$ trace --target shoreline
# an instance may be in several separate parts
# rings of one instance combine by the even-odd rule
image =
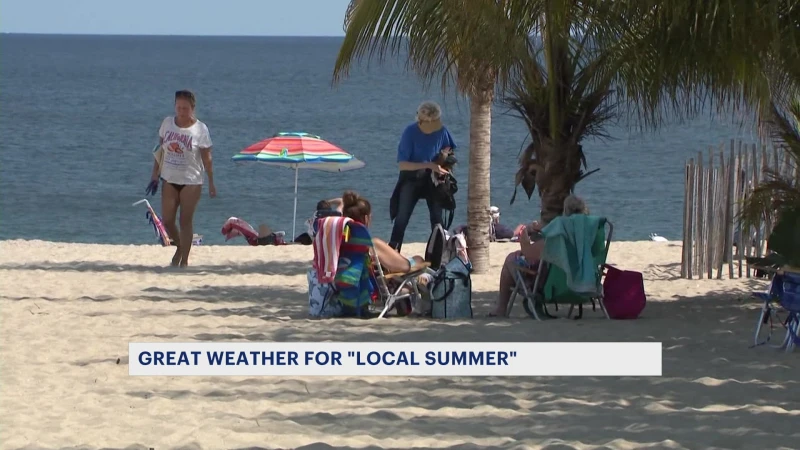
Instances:
[[[312,256],[311,245],[289,253],[279,246],[197,246],[188,271],[167,270],[172,250],[153,245],[68,244],[17,240],[0,242],[0,276],[8,280],[0,294],[3,327],[0,333],[1,396],[0,427],[7,431],[0,450],[26,447],[62,448],[67,446],[170,448],[240,448],[269,445],[278,448],[335,446],[345,448],[445,448],[463,445],[491,447],[564,448],[777,448],[795,439],[792,426],[800,411],[786,394],[799,388],[800,358],[764,347],[749,350],[759,305],[748,297],[767,282],[755,279],[691,280],[678,279],[681,245],[661,242],[612,242],[608,262],[643,273],[649,302],[640,320],[611,322],[589,307],[581,320],[531,321],[517,302],[510,319],[484,319],[496,295],[500,264],[516,244],[493,244],[489,274],[473,276],[475,319],[454,322],[405,318],[308,320],[306,271]],[[663,377],[529,377],[129,377],[128,342],[232,342],[245,342],[577,342],[663,342]],[[418,253],[425,244],[404,244],[408,253]]]

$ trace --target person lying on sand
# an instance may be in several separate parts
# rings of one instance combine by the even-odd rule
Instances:
[[[515,237],[514,230],[500,223],[500,209],[496,206],[491,206],[490,209],[491,222],[490,229],[490,242],[510,240]],[[462,224],[455,228],[453,232],[456,234],[462,233],[466,238],[468,229],[466,224]]]
[[[242,219],[231,217],[223,224],[221,233],[226,236],[226,241],[239,236],[243,236],[251,246],[276,245],[284,245],[284,233],[279,231],[275,232],[265,223],[259,224],[258,230],[254,229],[251,225]],[[313,235],[313,221],[319,218],[329,216],[341,216],[341,199],[331,199],[318,202],[314,216],[307,221],[308,231],[296,237],[293,242],[311,246]]]
[[[501,272],[499,284],[499,296],[489,317],[505,317],[509,301],[515,285],[514,268],[521,266],[533,271],[538,270],[542,252],[544,248],[544,239],[531,240],[531,234],[540,234],[542,227],[541,223],[535,221],[529,226],[522,224],[517,226],[514,233],[515,237],[519,238],[520,250],[512,252],[505,259]],[[583,200],[571,194],[564,202],[564,215],[568,216],[572,214],[589,214],[589,210]]]

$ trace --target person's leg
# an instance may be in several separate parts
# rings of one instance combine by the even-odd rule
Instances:
[[[400,189],[398,203],[398,210],[394,222],[389,245],[399,252],[402,246],[405,232],[416,205],[419,199],[415,180],[409,179],[404,182]]]
[[[176,224],[177,211],[180,204],[179,191],[170,183],[166,182],[162,182],[162,194],[161,199],[162,203],[161,207],[162,221],[171,240],[176,246],[175,254],[173,256],[171,264],[176,267],[180,260],[181,253],[180,252],[180,236],[178,228]]]
[[[273,233],[271,229],[268,225],[262,223],[262,224],[259,225],[258,230],[258,236],[259,238],[268,236],[272,234]]]
[[[180,215],[179,219],[180,227],[180,233],[184,238],[180,248],[181,254],[179,265],[185,268],[188,264],[188,258],[192,247],[193,229],[193,216],[200,199],[202,191],[202,185],[186,185],[180,192]]]
[[[516,251],[509,254],[505,260],[501,270],[499,286],[499,295],[494,309],[490,314],[498,316],[505,316],[508,305],[515,283],[513,267],[517,265],[517,261],[520,255],[520,251]]]

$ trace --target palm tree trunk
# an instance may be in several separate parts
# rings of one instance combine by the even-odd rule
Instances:
[[[575,186],[579,179],[581,163],[579,153],[578,146],[564,143],[557,148],[548,138],[542,142],[542,150],[539,154],[544,171],[536,176],[536,180],[541,202],[541,221],[546,224],[563,213],[563,202],[573,191]]]
[[[470,146],[467,215],[469,256],[473,266],[474,273],[487,273],[489,266],[489,239],[490,219],[489,210],[491,198],[490,176],[491,134],[491,110],[494,92],[494,82],[484,83],[481,89],[470,95]]]

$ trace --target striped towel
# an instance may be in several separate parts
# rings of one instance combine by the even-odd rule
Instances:
[[[337,271],[340,248],[342,241],[345,236],[345,225],[352,219],[344,217],[326,217],[317,220],[317,232],[313,239],[314,256],[313,267],[317,272],[318,278],[320,283],[333,283]]]

